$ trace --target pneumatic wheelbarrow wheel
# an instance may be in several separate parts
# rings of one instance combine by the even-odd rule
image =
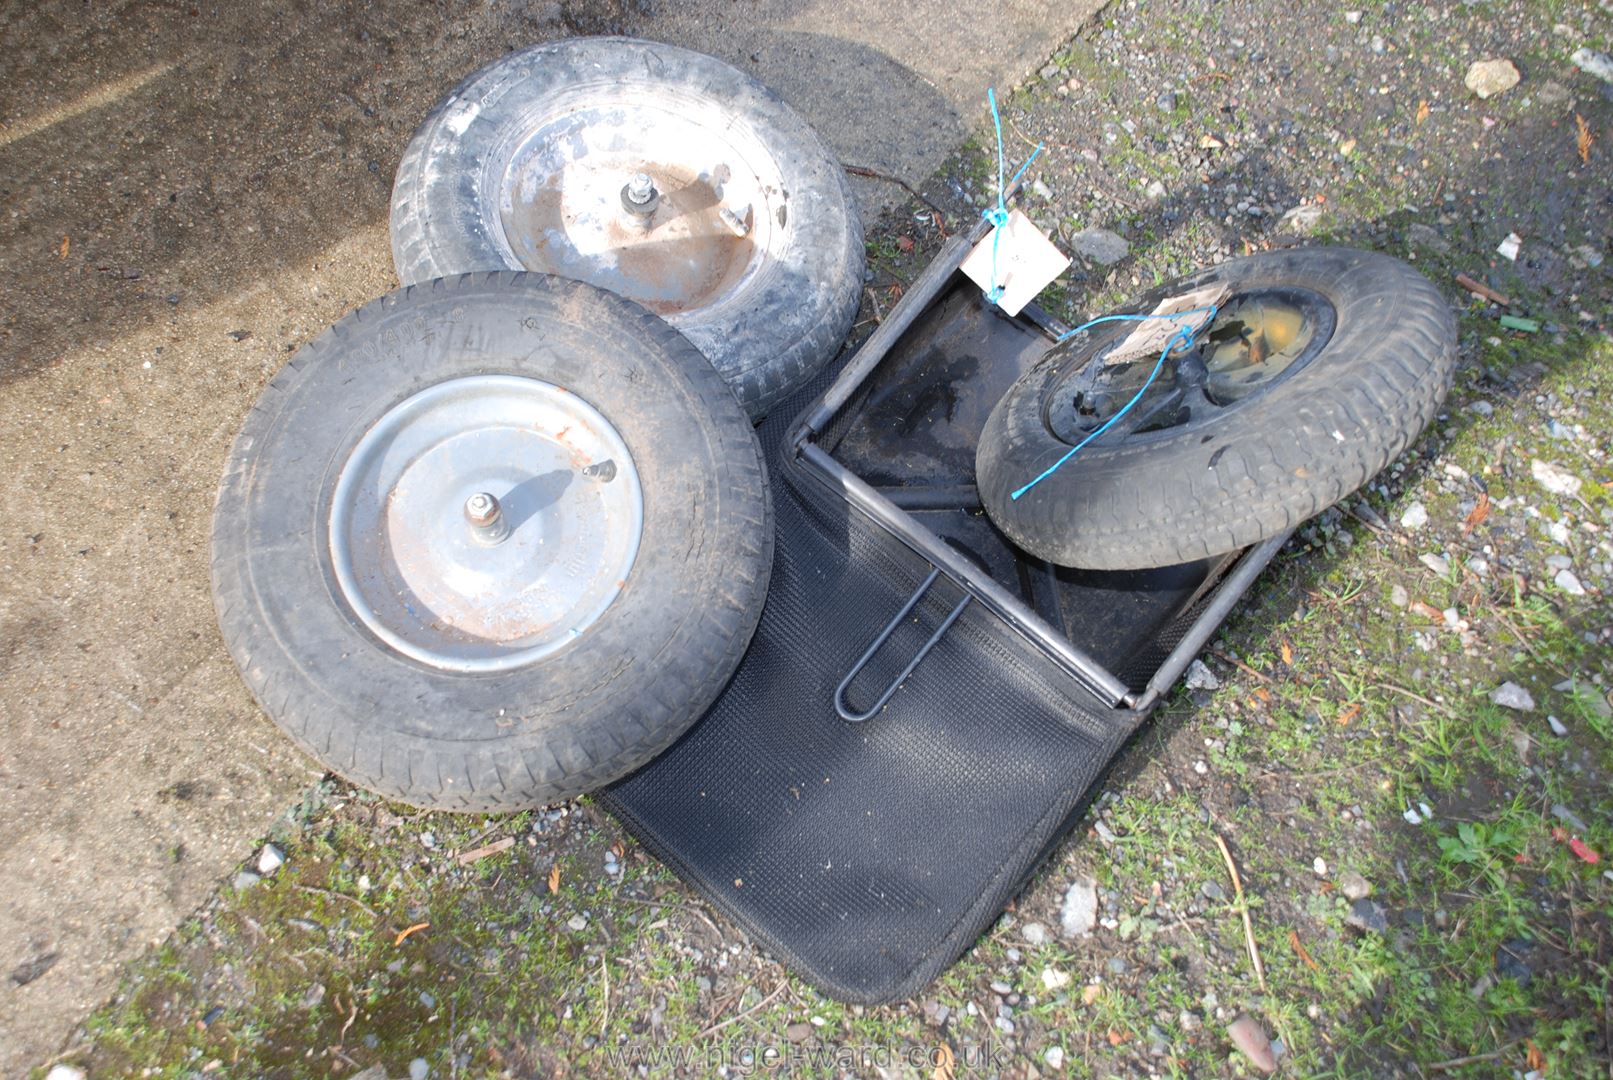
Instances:
[[[581,283],[528,274],[495,273],[440,280],[402,290],[355,311],[301,350],[266,388],[231,450],[214,517],[213,588],[224,638],[247,684],[269,716],[327,768],[379,793],[419,806],[474,811],[532,807],[576,795],[619,778],[659,753],[703,713],[735,669],[759,618],[771,567],[770,508],[759,445],[747,418],[703,355],[662,321],[631,302]]]
[[[1159,302],[1207,286],[1224,286],[1218,312],[1191,348],[1168,356],[1151,382],[1159,353],[1110,358],[1136,323],[1102,323],[1057,345],[1010,389],[988,418],[976,453],[977,485],[990,519],[1023,550],[1058,565],[1100,570],[1137,569],[1178,564],[1236,550],[1285,532],[1354,491],[1403,452],[1433,418],[1451,383],[1456,363],[1456,327],[1450,306],[1428,280],[1408,265],[1379,253],[1316,247],[1240,258],[1155,290],[1124,309],[1128,313],[1151,313]],[[1120,420],[1043,478],[1047,470],[1118,415]]]
[[[528,269],[587,281],[641,303],[670,322],[707,355],[755,419],[808,380],[839,350],[858,309],[865,259],[860,222],[844,172],[814,132],[780,98],[756,80],[713,57],[656,42],[619,38],[581,38],[545,43],[511,53],[470,76],[438,104],[422,123],[398,166],[392,193],[390,232],[396,270],[403,284],[472,270]]]

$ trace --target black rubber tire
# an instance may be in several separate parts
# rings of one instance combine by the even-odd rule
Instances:
[[[1318,248],[1273,252],[1237,259],[1158,289],[1126,308],[1127,313],[1152,311],[1160,300],[1212,282],[1227,282],[1233,291],[1284,286],[1312,289],[1331,302],[1338,318],[1332,337],[1308,363],[1208,423],[1139,434],[1109,446],[1100,437],[1016,502],[1009,496],[1070,450],[1046,423],[1047,400],[1060,375],[1130,329],[1126,324],[1103,324],[1054,348],[1010,389],[988,417],[976,455],[977,483],[989,518],[1023,550],[1058,565],[1110,571],[1173,565],[1236,550],[1288,530],[1351,493],[1405,450],[1434,416],[1450,386],[1456,362],[1456,326],[1450,306],[1423,276],[1399,260],[1361,250]]]
[[[217,499],[212,544],[213,595],[227,647],[260,705],[303,749],[336,773],[385,796],[423,807],[468,811],[508,810],[552,803],[617,780],[668,746],[704,712],[733,673],[760,618],[771,567],[773,532],[763,461],[754,429],[703,355],[664,322],[632,303],[587,285],[544,276],[503,272],[440,280],[394,292],[351,313],[297,353],[264,390],[233,445]],[[327,537],[332,489],[349,450],[386,410],[430,385],[463,375],[523,375],[566,387],[604,414],[628,445],[642,485],[643,531],[638,555],[616,600],[573,643],[529,665],[491,674],[453,674],[406,658],[371,635],[340,596]]]
[[[786,245],[759,274],[720,303],[662,315],[709,357],[754,420],[819,372],[840,349],[858,310],[865,264],[862,226],[845,172],[811,128],[771,90],[749,76],[710,56],[672,46],[627,38],[580,38],[541,44],[508,55],[468,77],[430,112],[415,134],[398,167],[392,192],[390,235],[397,275],[405,285],[466,271],[524,268],[493,238],[490,213],[495,178],[502,176],[510,161],[499,153],[556,93],[582,93],[591,85],[669,89],[710,101],[748,129],[769,149],[784,179]]]

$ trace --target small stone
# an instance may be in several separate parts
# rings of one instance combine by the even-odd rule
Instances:
[[[993,992],[1000,996],[1006,996],[1012,992],[1012,986],[1008,983],[1002,980],[993,980],[990,985]]]
[[[1494,411],[1494,406],[1489,402],[1481,399],[1471,402],[1467,407],[1469,410],[1482,417],[1489,417],[1493,415]]]
[[[426,1080],[430,1075],[430,1066],[424,1058],[414,1058],[409,1065],[409,1074],[410,1080]]]
[[[1277,221],[1277,231],[1304,236],[1313,233],[1321,223],[1325,215],[1325,209],[1320,204],[1303,204],[1288,209]]]
[[[1470,68],[1465,79],[1466,87],[1482,99],[1486,99],[1509,89],[1518,84],[1521,77],[1516,67],[1509,59],[1494,59],[1474,63]]]
[[[1572,570],[1564,569],[1557,572],[1553,579],[1555,585],[1561,590],[1571,596],[1580,597],[1587,595],[1587,592],[1580,580]]]
[[[1088,228],[1075,234],[1070,239],[1070,246],[1075,253],[1093,262],[1106,266],[1115,264],[1127,257],[1131,248],[1125,239],[1112,231],[1100,228]]]
[[[1583,483],[1580,479],[1553,463],[1535,459],[1531,463],[1531,472],[1535,480],[1553,494],[1570,497],[1577,496]]]
[[[1162,182],[1156,180],[1151,182],[1145,190],[1145,194],[1147,198],[1155,202],[1163,202],[1168,196],[1168,190]]]
[[[1207,900],[1217,903],[1224,902],[1226,898],[1224,890],[1220,884],[1212,880],[1202,884],[1199,890],[1201,895]]]
[[[1553,734],[1559,737],[1566,737],[1569,733],[1567,728],[1556,716],[1548,715],[1547,719],[1548,725]]]
[[[1080,937],[1091,933],[1096,924],[1098,901],[1095,879],[1082,874],[1067,890],[1061,909],[1061,930],[1066,938]]]
[[[285,860],[283,853],[273,844],[265,844],[261,850],[257,862],[257,868],[259,873],[264,876],[272,875],[284,864]]]
[[[1313,871],[1319,877],[1325,878],[1328,872],[1328,868],[1327,864],[1323,858],[1319,856],[1313,860]]]
[[[1372,891],[1372,886],[1361,874],[1352,870],[1347,870],[1338,875],[1336,883],[1344,896],[1351,901],[1359,900],[1370,895]]]
[[[587,927],[587,918],[579,913],[570,917],[567,921],[567,927],[574,932],[583,932]]]
[[[1443,577],[1449,575],[1449,561],[1444,557],[1435,553],[1426,553],[1419,556],[1419,561],[1427,568],[1438,576]]]
[[[1500,978],[1511,978],[1521,987],[1527,987],[1532,980],[1532,970],[1526,958],[1532,951],[1532,944],[1522,939],[1512,939],[1503,943],[1497,950],[1495,956],[1495,975]]]
[[[1575,51],[1570,58],[1574,65],[1584,72],[1609,84],[1613,84],[1613,58],[1606,53],[1584,47]]]
[[[1403,512],[1400,521],[1402,527],[1408,530],[1415,530],[1420,529],[1427,525],[1429,518],[1426,508],[1421,502],[1414,502]]]
[[[1589,826],[1576,814],[1564,804],[1556,803],[1551,807],[1552,815],[1582,833],[1589,831]]]
[[[1127,964],[1123,958],[1116,956],[1109,959],[1106,966],[1109,973],[1116,976],[1125,974],[1128,968]]]
[[[1523,712],[1532,711],[1535,707],[1535,701],[1526,689],[1510,681],[1505,681],[1489,694],[1492,703],[1510,709]]]
[[[242,891],[252,887],[261,881],[261,876],[253,871],[241,870],[234,879],[233,888],[237,891]]]
[[[1603,253],[1591,244],[1577,245],[1570,249],[1570,261],[1577,269],[1595,269],[1600,267],[1605,260]]]
[[[1259,1023],[1247,1014],[1242,1014],[1228,1026],[1227,1033],[1233,1044],[1259,1070],[1266,1073],[1274,1072],[1277,1067],[1277,1061],[1268,1036]]]
[[[1415,246],[1423,247],[1441,254],[1449,253],[1451,249],[1450,243],[1434,227],[1421,223],[1414,223],[1407,227],[1407,239]]]
[[[1044,944],[1047,940],[1047,931],[1045,925],[1035,922],[1025,924],[1022,930],[1023,940],[1028,944],[1035,946]]]
[[[1363,13],[1359,10],[1351,10],[1343,13],[1346,22],[1352,25],[1359,24]]]
[[[1069,974],[1053,967],[1043,969],[1040,977],[1044,987],[1050,991],[1056,991],[1069,986],[1072,980]]]
[[[792,1042],[804,1042],[813,1035],[813,1028],[811,1024],[806,1022],[801,1022],[786,1026],[785,1037]]]
[[[53,1066],[46,1075],[45,1080],[86,1080],[86,1074],[82,1069],[66,1064],[58,1064]]]
[[[1201,660],[1195,659],[1190,665],[1186,674],[1186,685],[1191,689],[1216,690],[1221,685],[1218,678]]]
[[[1036,178],[1031,181],[1030,186],[1032,192],[1045,201],[1051,201],[1054,197],[1054,193],[1048,185],[1039,178]]]
[[[1060,69],[1056,64],[1050,63],[1040,69],[1039,75],[1043,80],[1051,79],[1060,74]]]
[[[1362,898],[1352,902],[1350,911],[1345,920],[1346,924],[1366,932],[1383,934],[1388,932],[1387,912],[1380,904],[1368,898]]]
[[[1397,583],[1391,587],[1389,600],[1393,606],[1400,608],[1404,608],[1408,606],[1410,600],[1408,591],[1401,585]]]
[[[1064,1063],[1065,1056],[1062,1048],[1056,1045],[1048,1048],[1043,1055],[1043,1060],[1048,1067],[1054,1070],[1061,1070]]]
[[[1168,91],[1159,95],[1156,99],[1156,106],[1160,111],[1168,113],[1172,112],[1177,108],[1178,102],[1178,95],[1172,91]]]
[[[422,1005],[429,1010],[435,1008],[436,1004],[436,1000],[434,996],[427,991],[421,991],[418,997]]]
[[[428,849],[434,849],[436,844],[436,839],[433,832],[427,831],[421,833],[419,837],[421,844]]]
[[[1510,261],[1516,261],[1521,250],[1522,238],[1514,232],[1510,232],[1498,246],[1496,252]]]

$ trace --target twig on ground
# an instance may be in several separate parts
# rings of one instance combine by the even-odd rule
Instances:
[[[1347,515],[1364,525],[1376,535],[1394,542],[1404,547],[1410,547],[1410,541],[1405,537],[1365,517],[1356,511],[1353,507],[1345,506],[1344,511]]]
[[[608,972],[608,961],[601,956],[601,969],[603,988],[603,1014],[601,1024],[600,1035],[602,1042],[606,1035],[610,1013],[610,986]]]
[[[1028,145],[1035,147],[1039,145],[1045,150],[1052,149],[1078,150],[1079,148],[1073,145],[1049,140],[1036,141],[1031,139],[1020,129],[1011,116],[1008,121],[1012,130]]]
[[[1395,692],[1422,703],[1449,716],[1455,716],[1454,712],[1447,706],[1443,705],[1413,691],[1397,685],[1388,683],[1374,683],[1375,687]]]
[[[1544,666],[1549,666],[1536,650],[1532,644],[1516,626],[1496,609],[1492,608],[1491,613],[1503,627],[1511,633],[1519,642],[1532,659]]]
[[[467,865],[483,858],[506,850],[513,846],[515,842],[513,837],[507,836],[495,842],[459,853],[455,858],[460,865]]]
[[[1218,832],[1211,832],[1228,869],[1234,887],[1236,903],[1243,924],[1249,955],[1261,990],[1264,994],[1267,990],[1262,962],[1258,950],[1239,873],[1229,849],[1225,841]]]
[[[852,175],[894,184],[899,186],[915,199],[923,204],[941,219],[945,217],[943,211],[933,202],[904,180],[866,167],[848,164],[843,166],[844,171]]]
[[[351,997],[350,1002],[351,1010],[340,1031],[337,1045],[340,1047],[345,1044],[345,1036],[355,1020],[357,1015],[356,994]]]
[[[1482,1054],[1470,1055],[1430,1064],[1428,1068],[1433,1071],[1447,1071],[1483,1062],[1495,1060],[1501,1057],[1517,1043],[1514,1041],[1494,1051]]]
[[[1509,306],[1513,303],[1509,297],[1472,278],[1464,273],[1458,273],[1455,278],[1456,283],[1468,291],[1485,299],[1504,306]]]
[[[708,1027],[697,1035],[696,1039],[702,1039],[761,1010],[773,1001],[788,985],[788,978],[780,974],[778,985],[770,994],[754,1006],[732,1017]]]
[[[865,288],[865,292],[873,306],[875,313],[875,319],[876,323],[882,323],[885,316],[883,308],[879,301],[877,295],[872,288]]]
[[[338,891],[298,883],[294,885],[297,890],[312,894],[340,899],[356,905],[366,912],[373,918],[379,921],[380,917],[376,911],[362,900]]]
[[[1274,684],[1274,680],[1270,677],[1237,658],[1215,647],[1206,648],[1210,654],[1267,684]]]

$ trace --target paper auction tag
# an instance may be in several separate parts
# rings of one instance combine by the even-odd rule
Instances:
[[[1229,286],[1224,283],[1213,283],[1161,302],[1151,314],[1161,316],[1136,323],[1135,329],[1118,345],[1105,356],[1104,363],[1113,364],[1140,354],[1158,355],[1181,329],[1197,327],[1204,319],[1206,312],[1196,310],[1219,304],[1229,292]],[[1169,318],[1180,313],[1182,318]]]
[[[1071,264],[1070,257],[1062,253],[1026,215],[1016,209],[1011,211],[1005,225],[994,229],[977,244],[961,264],[962,271],[988,295],[994,284],[1004,289],[999,305],[1006,314],[1014,316]],[[995,259],[995,282],[993,282],[993,242],[996,246]]]

